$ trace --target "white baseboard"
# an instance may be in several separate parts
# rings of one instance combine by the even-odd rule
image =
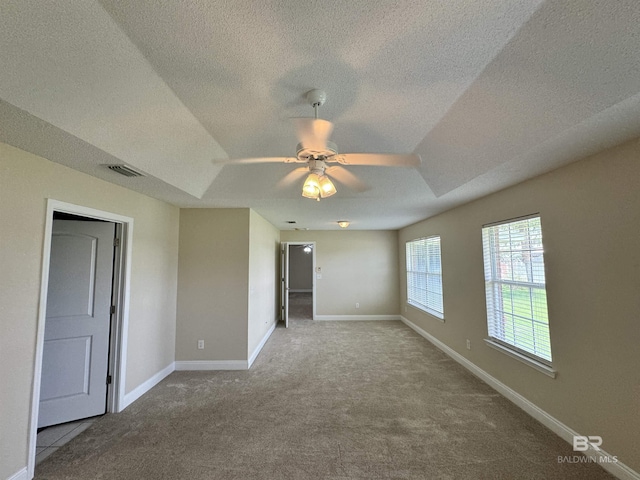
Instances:
[[[326,321],[374,321],[381,320],[399,320],[401,319],[400,315],[316,315],[313,320]]]
[[[175,361],[175,367],[176,371],[198,371],[221,370],[248,370],[248,362],[245,360],[216,360],[214,361]]]
[[[578,433],[549,414],[506,385],[490,375],[463,356],[406,318],[401,315],[400,320],[457,362],[527,413],[573,446],[573,439]],[[584,454],[592,458],[605,457],[605,461],[597,463],[603,468],[621,480],[640,480],[640,474],[624,464],[618,461],[616,457],[602,450],[598,451],[590,450]]]
[[[257,357],[276,327],[277,322],[274,322],[270,329],[266,333],[262,339],[259,344],[249,358],[248,363],[248,368],[252,368],[251,367]]]
[[[314,291],[311,289],[289,289],[289,293],[311,293]]]
[[[27,480],[29,479],[28,474],[27,467],[23,467],[23,468],[6,479],[9,480]]]
[[[123,404],[120,411],[124,410],[126,408],[147,392],[161,381],[175,370],[175,363],[173,362],[155,374],[130,392],[125,394]]]

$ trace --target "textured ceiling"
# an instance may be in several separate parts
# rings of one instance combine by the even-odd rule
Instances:
[[[640,135],[640,1],[465,0],[461,1],[252,1],[192,0],[82,1],[0,0],[0,140],[98,177],[183,207],[251,207],[282,230],[294,219],[300,228],[335,229],[337,219],[348,219],[356,229],[398,228]],[[312,88],[323,88],[329,96],[319,115],[335,123],[332,139],[342,152],[418,153],[423,161],[419,168],[348,167],[372,188],[359,194],[337,182],[338,194],[319,203],[300,197],[300,184],[278,189],[276,183],[298,164],[223,165],[229,159],[269,156],[294,156],[296,141],[291,118],[313,114],[303,95]],[[145,178],[125,179],[100,165],[122,161],[148,174]]]

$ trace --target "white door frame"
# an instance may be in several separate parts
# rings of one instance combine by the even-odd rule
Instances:
[[[280,292],[281,308],[281,319],[285,324],[285,328],[288,328],[288,322],[289,314],[288,310],[289,302],[289,292],[288,288],[289,278],[289,246],[288,242],[281,242],[281,253],[280,257],[281,271]]]
[[[31,403],[31,412],[28,445],[28,478],[33,478],[35,471],[35,461],[41,378],[48,286],[51,242],[54,212],[68,213],[113,222],[121,235],[120,248],[116,250],[116,259],[114,265],[114,285],[116,289],[113,293],[116,309],[112,324],[112,339],[110,343],[110,358],[109,370],[112,374],[113,380],[108,390],[107,405],[107,412],[118,413],[124,408],[126,360],[130,296],[131,262],[133,234],[133,218],[48,198],[47,205],[43,246],[40,295],[39,300],[35,359]]]
[[[309,241],[305,242],[299,241],[291,241],[287,242],[281,242],[287,245],[287,250],[290,246],[305,245],[312,245],[312,250],[311,254],[312,256],[312,319],[316,320],[316,241]],[[289,270],[290,265],[287,265],[287,272],[285,272],[285,275],[289,275],[288,268]],[[288,295],[287,290],[284,294]]]

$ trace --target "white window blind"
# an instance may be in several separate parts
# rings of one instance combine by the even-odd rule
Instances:
[[[484,261],[488,326],[488,333],[490,338],[511,349],[545,363],[550,364],[552,358],[551,351],[545,282],[544,260],[540,217],[536,216],[484,227],[483,232]]]
[[[406,243],[407,300],[409,304],[440,318],[444,318],[442,280],[440,237],[433,237],[417,239]]]

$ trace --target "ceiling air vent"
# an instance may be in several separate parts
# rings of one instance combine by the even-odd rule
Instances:
[[[139,172],[128,166],[123,164],[112,164],[110,165],[105,165],[106,167],[115,172],[127,177],[136,177],[145,176],[143,173]]]

